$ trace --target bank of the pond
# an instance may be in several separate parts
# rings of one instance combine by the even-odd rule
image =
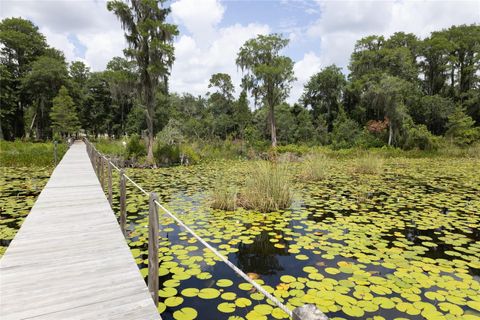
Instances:
[[[378,174],[364,174],[355,170],[353,160],[342,159],[332,162],[328,179],[311,182],[301,181],[301,163],[292,163],[290,168],[294,177],[294,203],[288,210],[264,214],[246,210],[228,211],[213,210],[208,206],[209,195],[219,175],[228,176],[233,184],[242,184],[248,171],[247,161],[217,161],[194,166],[157,169],[130,169],[126,173],[148,190],[157,192],[170,209],[201,236],[216,247],[234,263],[291,308],[306,303],[314,303],[331,318],[420,319],[478,319],[480,315],[479,297],[480,283],[480,161],[473,159],[416,159],[394,158],[386,160]],[[282,319],[286,315],[268,302],[170,219],[163,216],[160,229],[160,311],[164,319],[204,318],[225,319]],[[147,248],[147,200],[131,186],[127,187],[128,241],[141,272],[146,276]],[[116,189],[114,205],[118,210],[118,193]]]

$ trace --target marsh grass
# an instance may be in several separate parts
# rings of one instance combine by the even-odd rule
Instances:
[[[225,181],[217,180],[214,185],[213,189],[210,196],[210,206],[214,209],[216,209],[228,211],[232,211],[236,210],[237,206],[237,188],[228,185]]]
[[[0,141],[0,165],[6,167],[42,167],[55,166],[54,159],[54,142],[28,142],[17,140],[15,141]],[[57,162],[61,160],[67,149],[67,144],[63,143],[59,143],[57,146]]]
[[[355,163],[353,169],[354,173],[365,174],[369,174],[373,175],[380,174],[383,169],[384,164],[384,160],[378,156],[368,153],[367,155],[361,156],[355,160]]]
[[[246,179],[244,191],[239,198],[240,205],[245,208],[255,210],[262,212],[270,212],[289,208],[292,202],[292,196],[290,176],[287,165],[275,163],[267,161],[256,163],[256,165],[250,171]]]
[[[302,169],[300,174],[300,178],[305,181],[318,181],[323,180],[327,178],[331,169],[331,160],[327,158],[324,154],[318,153],[307,155],[302,165]]]

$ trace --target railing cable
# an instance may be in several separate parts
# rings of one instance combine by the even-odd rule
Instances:
[[[237,267],[213,247],[198,235],[189,227],[173,214],[158,201],[154,200],[155,204],[187,231],[228,266],[238,275],[253,286],[257,290],[271,301],[291,318],[296,319],[304,319],[327,320],[327,316],[317,309],[313,309],[312,305],[306,305],[300,308],[295,309],[293,312],[283,304],[275,297],[264,289],[262,286],[252,279],[240,269]],[[115,170],[121,173],[121,169],[116,166],[109,158],[99,152],[91,142],[85,139],[86,143],[90,145],[91,148],[112,165]],[[129,177],[124,174],[122,175],[143,193],[148,196],[151,195]],[[297,309],[300,309],[297,314]]]

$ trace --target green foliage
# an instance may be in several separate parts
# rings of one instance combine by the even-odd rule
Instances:
[[[128,3],[119,0],[107,1],[107,9],[114,12],[121,22],[129,48],[124,51],[126,56],[135,60],[139,71],[139,95],[144,106],[146,106],[146,118],[148,133],[148,145],[147,160],[153,163],[154,121],[155,93],[159,88],[163,92],[167,92],[167,79],[170,73],[170,69],[174,61],[174,52],[173,39],[178,33],[177,25],[166,23],[167,17],[171,9],[163,6],[164,0],[143,1]],[[159,83],[160,78],[164,83]]]
[[[301,156],[306,154],[310,152],[311,150],[308,146],[304,145],[290,144],[288,145],[282,145],[275,147],[275,151],[280,154],[285,153],[289,153],[294,154],[298,156]]]
[[[244,90],[252,92],[255,99],[255,105],[259,101],[268,108],[268,118],[270,129],[272,146],[276,146],[277,142],[274,108],[285,100],[288,95],[291,87],[291,83],[295,80],[293,69],[293,61],[288,57],[280,55],[280,51],[287,46],[289,40],[277,34],[272,34],[268,35],[258,35],[256,38],[246,41],[239,51],[237,56],[236,63],[245,73],[241,83]]]
[[[180,146],[176,145],[165,144],[159,140],[157,140],[154,150],[154,158],[157,165],[162,166],[169,166],[180,163]]]
[[[138,159],[146,155],[146,147],[143,141],[138,134],[133,134],[128,140],[126,147],[126,153],[128,158]]]
[[[124,140],[118,140],[104,139],[100,138],[93,141],[95,146],[97,150],[103,154],[107,154],[111,156],[121,158],[125,158],[126,154],[126,141],[124,144]]]
[[[266,161],[254,164],[247,176],[245,187],[240,196],[240,202],[242,207],[262,212],[270,212],[288,208],[292,202],[292,195],[290,178],[290,174],[286,165],[278,164]]]
[[[407,150],[413,149],[417,148],[421,150],[425,150],[429,151],[437,149],[438,145],[436,137],[430,133],[425,125],[416,125],[408,129],[406,142],[404,143],[403,148]]]
[[[474,127],[474,120],[470,116],[466,115],[463,108],[457,107],[453,113],[448,117],[447,130],[445,136],[453,140],[456,144],[464,146],[469,145],[476,141],[480,139],[480,130],[478,127]]]
[[[191,165],[196,164],[200,162],[201,158],[200,154],[196,151],[192,145],[184,144],[182,144],[180,148],[180,153],[181,163],[185,165]]]
[[[54,159],[54,146],[53,142],[29,142],[18,140],[12,142],[6,141],[0,141],[0,165],[4,167],[46,167],[55,166]],[[61,139],[57,146],[57,160],[60,161],[60,160],[68,149],[67,143],[61,143]]]
[[[301,100],[306,109],[308,107],[312,108],[314,120],[321,116],[326,120],[329,130],[331,130],[333,126],[333,122],[338,112],[341,105],[342,93],[346,84],[346,80],[340,68],[334,65],[323,68],[319,73],[312,76],[304,87],[304,91]]]
[[[332,141],[332,145],[334,149],[341,149],[353,147],[360,132],[358,124],[347,116],[346,113],[341,110],[338,116],[335,120],[333,124],[333,129],[331,137]]]
[[[80,125],[75,108],[73,100],[68,94],[68,90],[63,86],[62,86],[59,91],[58,95],[53,99],[53,106],[50,115],[53,130],[63,135],[71,135],[75,133],[80,129]]]

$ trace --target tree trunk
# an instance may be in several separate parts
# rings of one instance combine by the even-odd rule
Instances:
[[[389,134],[388,145],[391,146],[393,141],[392,142],[393,138],[393,133],[392,124],[390,121],[389,126]]]
[[[0,140],[4,140],[4,137],[2,127],[1,125],[2,121],[0,118]]]
[[[147,162],[151,164],[155,163],[154,162],[153,151],[153,145],[154,141],[153,130],[154,107],[153,90],[151,86],[147,85],[146,87],[145,85],[145,93],[147,109],[147,125],[148,133]]]
[[[276,132],[276,128],[274,112],[274,106],[270,106],[269,114],[269,118],[271,133],[271,137],[272,147],[276,147],[277,143]]]

